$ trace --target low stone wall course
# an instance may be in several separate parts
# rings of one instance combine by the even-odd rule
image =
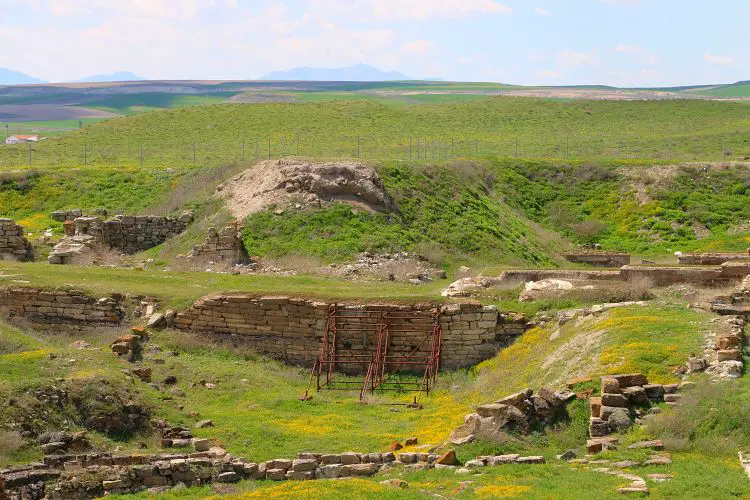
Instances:
[[[595,252],[590,251],[586,252],[570,252],[563,254],[564,258],[570,262],[588,264],[593,266],[618,268],[624,265],[629,265],[631,260],[631,254],[622,252]]]
[[[0,290],[0,312],[10,320],[22,320],[33,328],[44,331],[48,330],[69,329],[73,330],[101,326],[119,326],[126,315],[119,299],[110,297],[95,298],[87,295],[81,290],[51,290],[32,288],[7,288]]]

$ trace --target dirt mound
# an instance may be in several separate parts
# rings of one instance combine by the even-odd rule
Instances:
[[[362,163],[341,161],[321,163],[292,159],[263,161],[217,187],[217,195],[227,200],[227,204],[232,215],[240,219],[271,206],[282,208],[289,206],[300,208],[307,206],[320,206],[322,202],[347,201],[374,211],[389,211],[392,207],[392,201],[385,191],[383,184],[375,169]]]

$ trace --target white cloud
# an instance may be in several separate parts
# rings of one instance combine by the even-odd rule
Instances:
[[[534,10],[535,13],[541,16],[550,16],[551,14],[552,13],[548,10],[544,8],[538,7],[537,6]]]
[[[401,47],[403,50],[411,54],[424,54],[431,51],[435,48],[435,44],[430,40],[426,40],[416,40],[404,43]]]
[[[734,59],[730,57],[710,54],[705,54],[703,59],[708,62],[715,65],[725,66],[730,65],[734,63]]]
[[[399,21],[414,19],[419,20],[434,18],[453,18],[482,13],[487,14],[512,14],[511,8],[495,0],[354,0],[346,3],[339,0],[307,0],[308,3],[331,12],[357,18]]]
[[[562,67],[592,66],[599,60],[595,52],[587,53],[589,52],[575,52],[567,50],[562,52],[558,56],[558,64]]]

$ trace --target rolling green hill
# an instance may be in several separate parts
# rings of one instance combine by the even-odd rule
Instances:
[[[9,167],[64,165],[136,165],[142,163],[153,166],[218,165],[246,158],[291,155],[314,157],[357,157],[380,160],[401,159],[417,158],[417,145],[431,160],[446,157],[497,156],[535,158],[599,158],[714,159],[750,157],[750,108],[744,104],[700,101],[576,101],[564,102],[523,98],[494,97],[477,101],[406,106],[396,106],[365,100],[306,103],[278,103],[201,106],[166,110],[110,120],[31,146],[23,145],[0,148],[0,166]]]
[[[744,81],[731,84],[714,87],[704,90],[698,91],[699,93],[712,96],[721,97],[750,97],[750,81]]]

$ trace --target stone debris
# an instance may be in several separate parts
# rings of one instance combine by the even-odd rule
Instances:
[[[0,260],[30,261],[34,261],[34,252],[32,247],[25,234],[24,228],[11,219],[4,218],[0,218]]]
[[[679,386],[672,384],[668,385],[650,384],[645,376],[639,373],[605,376],[601,378],[601,397],[589,397],[590,417],[589,427],[590,445],[590,452],[595,453],[607,447],[606,441],[597,441],[613,432],[625,430],[632,424],[632,416],[635,412],[635,408],[651,403],[662,402],[677,402],[681,396],[675,393]],[[645,442],[642,446],[638,443],[632,447],[652,447],[661,442]]]
[[[535,394],[529,389],[513,394],[492,403],[480,405],[476,408],[476,412],[465,416],[463,425],[457,428],[451,433],[450,442],[457,445],[464,444],[477,440],[483,440],[501,442],[505,440],[508,432],[514,432],[522,434],[528,434],[533,426],[540,424],[544,425],[553,423],[561,413],[566,403],[576,396],[569,391],[554,392],[548,388],[543,387]]]

